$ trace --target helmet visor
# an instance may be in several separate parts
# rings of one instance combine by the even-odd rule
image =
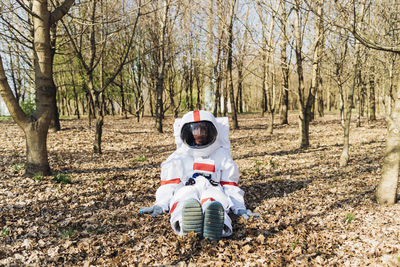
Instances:
[[[197,149],[206,147],[214,143],[217,137],[217,131],[213,123],[206,121],[202,121],[196,122],[187,123],[182,127],[181,134],[181,138],[183,142],[192,148],[196,148]]]

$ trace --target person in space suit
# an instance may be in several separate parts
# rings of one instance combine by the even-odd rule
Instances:
[[[238,185],[239,171],[227,148],[222,146],[222,141],[216,119],[210,112],[202,110],[189,112],[182,117],[180,124],[180,138],[183,144],[161,164],[161,183],[156,192],[156,201],[154,206],[140,209],[138,213],[149,213],[154,217],[169,210],[171,226],[178,235],[185,235],[190,232],[195,231],[199,236],[213,240],[217,240],[232,234],[232,222],[228,214],[230,210],[235,214],[248,220],[249,216],[259,217],[259,213],[253,213],[245,207],[243,190]]]

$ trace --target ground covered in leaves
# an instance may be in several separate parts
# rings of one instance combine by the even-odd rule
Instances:
[[[89,128],[87,120],[62,120],[62,130],[56,133],[50,132],[48,142],[50,164],[56,175],[43,177],[38,175],[32,178],[24,177],[25,145],[23,133],[12,120],[0,120],[0,265],[83,266],[133,266],[137,265],[220,266],[362,266],[396,266],[400,260],[400,204],[388,207],[376,205],[374,193],[381,174],[387,124],[381,119],[371,123],[364,122],[358,129],[352,123],[351,136],[351,159],[347,167],[341,168],[338,164],[342,148],[342,129],[337,115],[327,115],[314,121],[310,127],[310,148],[298,150],[298,135],[297,116],[293,114],[289,119],[289,125],[277,125],[272,136],[266,134],[267,119],[257,115],[239,115],[239,130],[231,130],[232,154],[241,171],[240,185],[246,192],[245,198],[247,206],[261,214],[261,218],[247,221],[232,215],[235,234],[216,243],[190,236],[184,239],[175,235],[170,227],[168,213],[156,218],[138,214],[138,208],[152,205],[159,182],[160,165],[175,148],[172,132],[173,117],[165,120],[165,133],[159,134],[154,129],[154,119],[146,118],[139,122],[134,119],[106,118],[103,140],[103,155],[92,154],[93,129]]]

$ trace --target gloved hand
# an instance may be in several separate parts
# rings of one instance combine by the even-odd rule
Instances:
[[[237,215],[242,217],[247,220],[251,217],[249,216],[253,216],[259,219],[260,215],[259,213],[255,213],[248,209],[247,210],[243,209],[239,209],[237,212]]]
[[[139,214],[151,213],[152,218],[153,217],[157,217],[155,216],[160,215],[164,213],[163,209],[159,206],[157,205],[155,205],[151,207],[147,207],[139,209]]]

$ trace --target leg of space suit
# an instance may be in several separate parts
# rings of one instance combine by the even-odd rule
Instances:
[[[208,181],[204,178],[198,178],[195,185],[185,186],[179,189],[174,195],[170,203],[170,223],[176,234],[180,235],[184,233],[182,233],[182,213],[185,200],[194,199],[200,202],[202,207],[203,213],[212,202],[217,201],[221,203],[224,210],[224,225],[222,233],[223,238],[232,234],[232,223],[228,213],[231,205],[229,199],[225,194],[220,186],[214,186],[210,185]]]
[[[184,186],[177,191],[172,198],[170,204],[170,216],[171,214],[170,222],[172,227],[176,234],[180,235],[181,233],[182,235],[182,215],[183,205],[186,200],[193,199],[200,201],[200,196],[199,192],[197,188],[193,186]]]
[[[222,234],[223,238],[224,237],[230,236],[232,233],[232,223],[231,219],[228,214],[230,206],[230,203],[228,198],[222,190],[222,188],[218,186],[208,187],[205,191],[201,192],[200,201],[201,205],[204,212],[210,204],[215,201],[217,201],[221,203],[223,208],[224,208],[224,226]]]

